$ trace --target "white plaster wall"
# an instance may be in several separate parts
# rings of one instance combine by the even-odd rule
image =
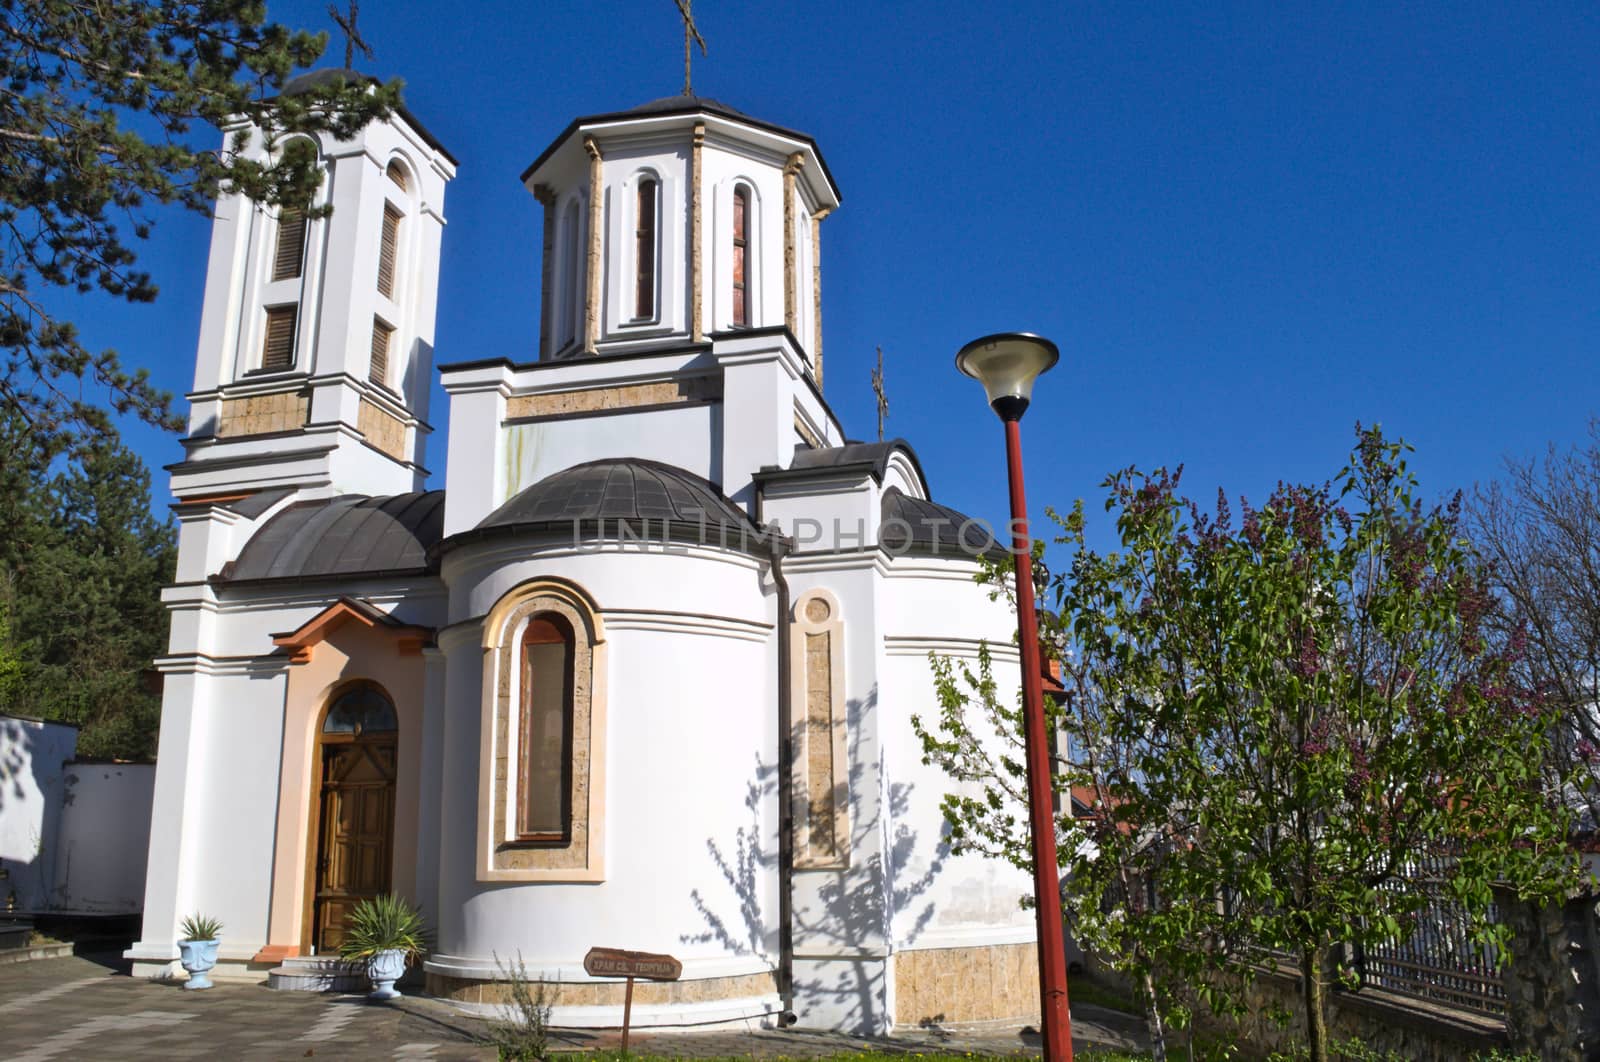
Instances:
[[[224,925],[220,955],[224,959],[248,960],[266,943],[275,839],[287,666],[276,671],[212,676],[198,682],[195,715],[204,717],[203,741],[195,751],[194,773],[185,798],[188,804],[190,858],[183,864],[183,877],[177,884],[177,920],[199,912],[219,919]],[[163,930],[171,935],[177,927],[153,925],[147,913],[143,933],[147,941]],[[169,828],[166,823],[152,824],[152,830]]]
[[[65,765],[74,753],[78,733],[75,727],[0,715],[0,866],[8,875],[0,881],[0,909],[11,892],[15,891],[17,911],[42,911],[49,906],[55,873],[57,835],[63,809]]]
[[[475,872],[483,652],[477,624],[460,623],[444,641],[450,704],[444,739],[439,962],[493,972],[493,957],[521,953],[531,972],[580,981],[583,953],[596,945],[669,952],[684,960],[686,977],[730,976],[769,968],[776,938],[775,798],[775,645],[759,568],[747,558],[698,550],[687,556],[614,550],[589,556],[546,552],[518,561],[492,557],[447,559],[456,618],[480,617],[505,592],[530,578],[555,576],[574,581],[592,596],[600,609],[608,640],[606,686],[605,882],[597,884],[479,883]]]
[[[1031,878],[1007,865],[970,855],[950,856],[939,801],[957,787],[938,767],[922,765],[922,749],[909,720],[916,713],[932,726],[939,710],[928,652],[950,656],[975,668],[978,643],[986,639],[991,647],[995,679],[1003,691],[1020,689],[1020,672],[1014,642],[1015,616],[1003,601],[990,601],[986,591],[972,583],[972,563],[909,556],[893,561],[880,589],[882,623],[880,724],[887,765],[886,789],[892,796],[892,887],[899,898],[890,928],[894,949],[973,946],[1034,940],[1034,917],[1018,905],[1021,896],[1031,893]]]
[[[714,403],[658,409],[628,414],[549,420],[507,425],[500,434],[499,461],[506,467],[496,505],[549,476],[573,466],[595,460],[636,457],[677,466],[716,483],[721,479],[721,452],[719,446],[720,407]]]
[[[66,798],[56,836],[55,892],[54,905],[58,910],[86,914],[127,914],[140,912],[142,905],[156,767],[152,764],[74,763],[68,765],[64,787]]]

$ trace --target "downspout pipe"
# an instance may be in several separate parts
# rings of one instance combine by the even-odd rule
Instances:
[[[781,565],[792,544],[775,527],[767,528],[763,524],[769,551],[770,568],[776,592],[777,632],[777,694],[778,756],[777,765],[778,829],[777,862],[779,894],[778,910],[779,946],[778,981],[782,1010],[778,1017],[779,1028],[793,1025],[798,1021],[794,1009],[793,876],[793,832],[792,801],[793,787],[791,639],[791,590]],[[757,522],[764,520],[764,494],[758,486],[756,500]]]

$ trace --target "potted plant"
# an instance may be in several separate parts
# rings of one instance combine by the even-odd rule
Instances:
[[[373,988],[368,998],[375,1001],[391,1000],[402,995],[392,986],[403,974],[408,963],[423,954],[425,947],[423,922],[419,913],[402,899],[390,893],[360,901],[352,911],[340,954],[343,959],[365,962]]]
[[[197,913],[184,919],[180,928],[181,937],[179,945],[181,963],[190,976],[184,986],[185,990],[198,990],[213,987],[209,972],[216,964],[222,925],[217,919]]]

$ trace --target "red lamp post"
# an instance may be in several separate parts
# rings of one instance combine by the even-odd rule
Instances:
[[[1055,834],[1049,739],[1043,707],[1042,675],[1021,453],[1020,420],[1029,405],[1034,380],[1058,362],[1060,352],[1053,342],[1029,333],[1002,333],[973,340],[955,356],[959,370],[984,384],[991,406],[1005,424],[1018,620],[1018,632],[1024,699],[1025,739],[1040,975],[1043,1058],[1048,1062],[1069,1062],[1072,1058],[1071,1029]]]

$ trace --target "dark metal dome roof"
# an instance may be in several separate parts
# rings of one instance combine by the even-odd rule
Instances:
[[[428,550],[442,538],[444,490],[375,497],[352,495],[292,504],[271,518],[255,532],[236,560],[225,566],[217,579],[223,583],[285,578],[325,578],[381,574],[414,574],[429,571]]]
[[[927,480],[915,451],[905,439],[897,438],[872,443],[848,442],[840,446],[814,448],[798,446],[788,469],[767,469],[755,473],[758,482],[788,479],[808,479],[826,475],[852,475],[869,474],[881,484],[894,452],[905,453],[923,489],[927,491]]]
[[[654,114],[671,114],[698,111],[722,114],[737,118],[748,119],[749,115],[717,100],[706,97],[679,94],[681,95],[662,97],[630,108],[624,113],[637,115]]]
[[[589,462],[555,473],[522,490],[481,521],[473,530],[451,537],[443,548],[480,538],[505,535],[554,533],[588,538],[617,536],[623,529],[643,540],[665,539],[725,545],[748,550],[757,548],[759,532],[753,522],[709,481],[676,466],[647,460],[618,458]]]
[[[906,495],[897,487],[891,487],[881,496],[879,544],[885,551],[896,554],[911,553],[973,559],[982,555],[998,560],[1006,554],[1003,544],[998,543],[989,525],[975,520],[952,508]]]
[[[376,84],[380,82],[376,77],[347,68],[322,68],[308,71],[295,76],[284,83],[280,95],[289,96],[301,95],[322,87],[347,84]]]

